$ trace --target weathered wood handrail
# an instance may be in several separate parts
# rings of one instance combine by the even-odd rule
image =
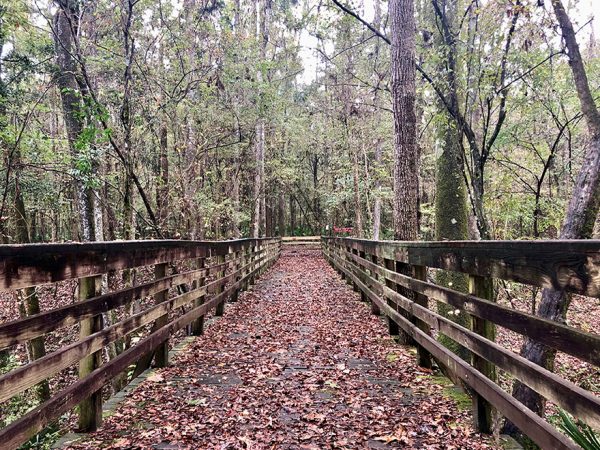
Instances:
[[[14,245],[0,246],[0,292],[74,279],[78,279],[81,301],[0,325],[0,351],[63,328],[80,324],[81,335],[78,340],[0,376],[0,404],[75,364],[80,363],[80,380],[52,395],[50,399],[0,430],[1,448],[16,448],[75,406],[80,405],[80,428],[89,432],[101,424],[101,388],[135,363],[134,376],[148,367],[153,357],[158,367],[167,364],[168,338],[175,332],[189,325],[193,334],[202,334],[204,315],[214,308],[220,316],[227,300],[235,301],[239,291],[244,289],[279,257],[282,240],[265,238],[228,241],[130,241],[93,243]],[[138,268],[151,265],[155,267],[155,280],[116,291],[101,293],[93,288],[103,275],[111,271]],[[123,318],[107,327],[103,327],[102,314],[153,294],[155,301],[144,310]],[[142,333],[152,323],[152,328],[137,343],[103,364],[99,352],[108,345],[133,333]],[[167,274],[170,266],[173,273]]]
[[[474,416],[477,428],[486,429],[483,411],[492,405],[543,448],[562,449],[579,447],[548,423],[516,400],[496,383],[493,370],[488,373],[480,372],[481,360],[505,371],[549,400],[596,428],[600,427],[600,400],[597,396],[533,363],[494,342],[493,333],[483,333],[481,324],[468,329],[429,309],[428,299],[448,304],[469,314],[477,321],[488,321],[536,340],[596,366],[600,366],[600,336],[503,306],[477,296],[477,288],[466,294],[428,282],[423,274],[427,267],[465,273],[476,282],[486,278],[496,278],[541,287],[547,287],[600,298],[600,241],[485,241],[407,242],[372,241],[347,238],[322,237],[323,252],[328,261],[371,302],[374,314],[383,313],[414,340],[418,347],[420,356],[430,354],[474,391]],[[472,352],[474,364],[469,364],[431,337],[430,329],[437,330]],[[412,270],[412,276],[405,271],[396,271],[390,261],[403,264]],[[414,300],[400,292],[398,288],[411,292]]]

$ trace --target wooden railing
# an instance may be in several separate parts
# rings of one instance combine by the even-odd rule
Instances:
[[[318,248],[320,244],[320,236],[286,236],[282,238],[282,244],[285,246],[295,246],[299,245],[314,246]]]
[[[219,242],[189,241],[134,241],[70,244],[12,245],[0,246],[0,291],[14,290],[77,279],[79,300],[64,306],[0,325],[0,351],[78,325],[78,339],[38,359],[14,369],[0,377],[0,407],[16,395],[39,384],[68,367],[79,364],[79,380],[50,395],[48,400],[0,430],[0,448],[15,448],[67,412],[79,404],[79,431],[92,431],[101,424],[102,387],[116,377],[128,371],[135,377],[149,367],[153,358],[155,367],[168,365],[168,340],[173,333],[187,326],[191,334],[198,335],[203,333],[204,316],[215,307],[215,315],[223,315],[226,300],[236,300],[238,292],[242,290],[278,258],[281,246],[280,239],[246,239]],[[104,274],[137,268],[140,273],[144,271],[143,266],[154,266],[154,273],[145,268],[146,277],[153,277],[152,281],[107,292],[106,279],[102,288]],[[102,326],[107,313],[150,296],[155,298],[140,311],[131,312],[121,308],[118,319],[107,326]],[[102,350],[110,344],[134,335],[137,341],[126,347],[124,351],[109,360],[102,356]]]
[[[520,241],[386,242],[324,237],[322,241],[323,253],[334,268],[360,292],[364,300],[370,300],[373,312],[385,314],[390,320],[390,333],[397,326],[412,338],[417,347],[419,364],[427,366],[430,355],[473,391],[475,425],[482,431],[490,431],[490,404],[544,449],[579,448],[549,423],[524,406],[498,385],[494,375],[496,368],[506,372],[557,405],[596,429],[600,428],[600,399],[592,393],[529,361],[494,341],[493,324],[506,328],[598,367],[600,363],[600,336],[501,305],[483,297],[494,278],[600,298],[600,241]],[[439,286],[427,280],[428,268],[467,273],[470,279],[470,294]],[[470,315],[472,326],[468,329],[435,312],[429,300],[445,303]],[[431,336],[432,329],[449,337],[470,351],[472,356],[470,362],[463,360]]]

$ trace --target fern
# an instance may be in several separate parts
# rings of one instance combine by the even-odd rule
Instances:
[[[559,414],[562,422],[559,425],[572,440],[582,448],[585,450],[600,450],[600,438],[596,432],[587,425],[579,421],[576,421],[564,411],[559,409]]]

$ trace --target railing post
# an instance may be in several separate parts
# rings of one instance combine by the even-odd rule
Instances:
[[[233,261],[232,267],[232,271],[237,274],[233,277],[233,284],[237,284],[241,278],[241,274],[237,273],[241,266],[239,259],[241,256],[241,251],[234,251],[230,246],[230,254],[232,255]],[[240,286],[233,291],[231,298],[231,302],[236,302],[239,296]]]
[[[386,267],[390,270],[405,276],[412,276],[413,272],[412,267],[408,264],[403,262],[390,260],[386,260]],[[397,331],[398,342],[403,345],[410,345],[414,347],[415,343],[411,336],[408,334],[396,324],[393,331]],[[391,287],[397,292],[412,301],[414,300],[414,293],[398,284],[392,282]],[[397,306],[392,302],[388,301],[389,304],[402,316],[414,323],[414,317],[407,311],[402,308]]]
[[[262,240],[261,243],[260,248],[262,253],[259,256],[259,269],[258,274],[261,275],[265,272],[266,268],[265,264],[268,253],[268,249],[266,244]]]
[[[340,268],[341,276],[342,274],[342,279],[346,281],[346,283],[349,283],[348,277],[343,269],[346,269],[346,254],[345,256],[346,248],[345,243],[341,242],[337,249],[338,255],[338,263]]]
[[[195,320],[192,324],[192,335],[197,336],[201,336],[204,332],[204,314]],[[203,276],[195,281],[195,288],[202,288],[205,284],[205,277]],[[194,301],[194,307],[199,307],[204,303],[206,298],[205,295],[203,295]],[[196,269],[205,269],[205,259],[204,257],[197,260]]]
[[[417,362],[418,366],[430,369],[432,366],[431,354],[426,349],[419,345],[417,345]],[[427,281],[427,270],[426,266],[422,266],[414,265],[413,270],[414,278],[418,280]],[[428,309],[428,297],[422,294],[415,292],[415,303]],[[415,318],[415,323],[419,329],[430,335],[430,328],[427,323],[419,319]]]
[[[101,388],[79,404],[79,409],[78,428],[80,432],[89,432],[96,431],[102,424],[102,389]],[[92,276],[79,279],[79,300],[84,301],[101,294],[101,276]],[[81,359],[79,366],[79,378],[83,379],[96,369],[100,367],[102,363],[102,351],[97,351]],[[103,319],[101,314],[85,319],[80,322],[80,339],[83,339],[96,332],[100,331],[103,327]]]
[[[244,278],[244,282],[242,284],[244,290],[247,290],[250,285],[250,281],[246,278],[250,272],[250,266],[247,264],[250,264],[250,244],[248,241],[244,243],[244,247],[243,251],[244,257],[242,261],[242,265],[244,269],[242,273],[242,278]]]
[[[393,336],[398,336],[400,332],[398,324],[388,317],[388,326],[389,334]],[[385,258],[384,261],[385,268],[391,271],[395,271],[396,267],[396,262],[393,260]],[[396,290],[396,284],[390,280],[386,279],[386,286],[392,289]],[[397,310],[393,303],[388,298],[387,302],[390,306]]]
[[[348,254],[352,253],[352,249],[350,245],[346,245],[344,255],[343,254],[344,265],[348,272],[352,272],[351,267],[350,256],[349,258]],[[354,282],[351,277],[346,278],[347,284],[348,284],[352,286],[353,290],[357,290]]]
[[[358,292],[360,291],[358,284],[356,282],[352,282],[353,291]],[[348,258],[348,262],[350,266],[351,267],[353,267],[355,265],[354,261],[350,255]],[[351,248],[350,251],[351,254],[358,255],[358,250]]]
[[[344,256],[345,266],[348,271],[351,274],[353,274],[352,265],[352,260],[350,254],[354,253],[353,252],[351,245],[347,245],[346,248],[346,252]],[[352,287],[353,291],[357,292],[357,288],[355,283],[352,278],[352,277],[347,278],[347,283]]]
[[[493,409],[489,402],[477,393],[473,391],[473,413],[474,425],[477,430],[482,433],[492,433],[493,425],[492,421]],[[489,278],[473,275],[469,275],[469,293],[474,296],[490,300],[493,300],[493,281]],[[475,316],[471,316],[472,330],[477,333],[492,341],[495,341],[495,327],[493,323]],[[496,373],[494,365],[485,359],[471,352],[471,360],[474,367],[490,379],[496,381]]]
[[[341,276],[342,280],[346,280],[346,275],[344,271],[343,270],[344,266],[344,262],[343,262],[345,257],[344,253],[344,249],[345,247],[341,244],[343,243],[340,243],[334,247],[334,252],[333,252],[337,260],[337,268],[338,272]]]
[[[361,297],[361,301],[366,302],[368,301],[368,298],[365,293],[361,290],[360,293]],[[365,259],[366,256],[364,251],[359,251],[358,254],[358,256],[364,259]],[[363,269],[366,271],[369,269]]]
[[[226,299],[223,299],[217,304],[215,312],[215,316],[223,316],[225,307]],[[225,262],[225,255],[219,255],[217,258],[217,265],[224,264]],[[225,275],[225,269],[221,268],[217,274],[217,280],[222,279]],[[219,295],[223,292],[225,288],[223,284],[217,288],[215,295]]]
[[[254,239],[250,247],[250,256],[249,260],[250,264],[249,269],[249,273],[251,274],[249,278],[249,283],[250,285],[254,285],[255,281],[256,273],[253,273],[255,268],[256,263],[256,259],[257,241],[255,240]]]
[[[338,267],[337,268],[338,272],[343,280],[346,280],[346,275],[344,271],[342,269],[344,265],[343,261],[345,260],[344,250],[344,246],[340,241],[334,248],[334,253],[338,261],[337,263]]]
[[[164,341],[155,349],[154,360],[156,367],[164,367],[168,366],[168,339]],[[155,281],[165,277],[167,272],[167,263],[155,264],[154,273],[155,271]],[[154,294],[154,303],[159,304],[165,302],[168,298],[168,290],[164,290]],[[168,313],[155,320],[155,329],[157,330],[168,324]]]
[[[378,316],[381,315],[381,311],[379,307],[375,302],[371,301],[371,311],[373,314]],[[371,260],[374,264],[379,265],[378,257],[375,253],[371,255]],[[373,277],[380,282],[381,282],[381,277],[379,277],[379,275],[375,273]]]

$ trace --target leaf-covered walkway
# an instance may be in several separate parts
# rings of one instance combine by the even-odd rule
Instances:
[[[372,315],[369,308],[322,258],[317,250],[286,250],[273,268],[259,279],[252,290],[241,295],[238,302],[227,306],[225,316],[207,327],[205,335],[197,339],[173,360],[171,367],[157,371],[128,396],[105,422],[103,428],[70,448],[241,449],[471,448],[491,448],[491,441],[473,433],[468,412],[459,409],[441,380],[415,366],[413,354],[392,341],[382,320]]]

